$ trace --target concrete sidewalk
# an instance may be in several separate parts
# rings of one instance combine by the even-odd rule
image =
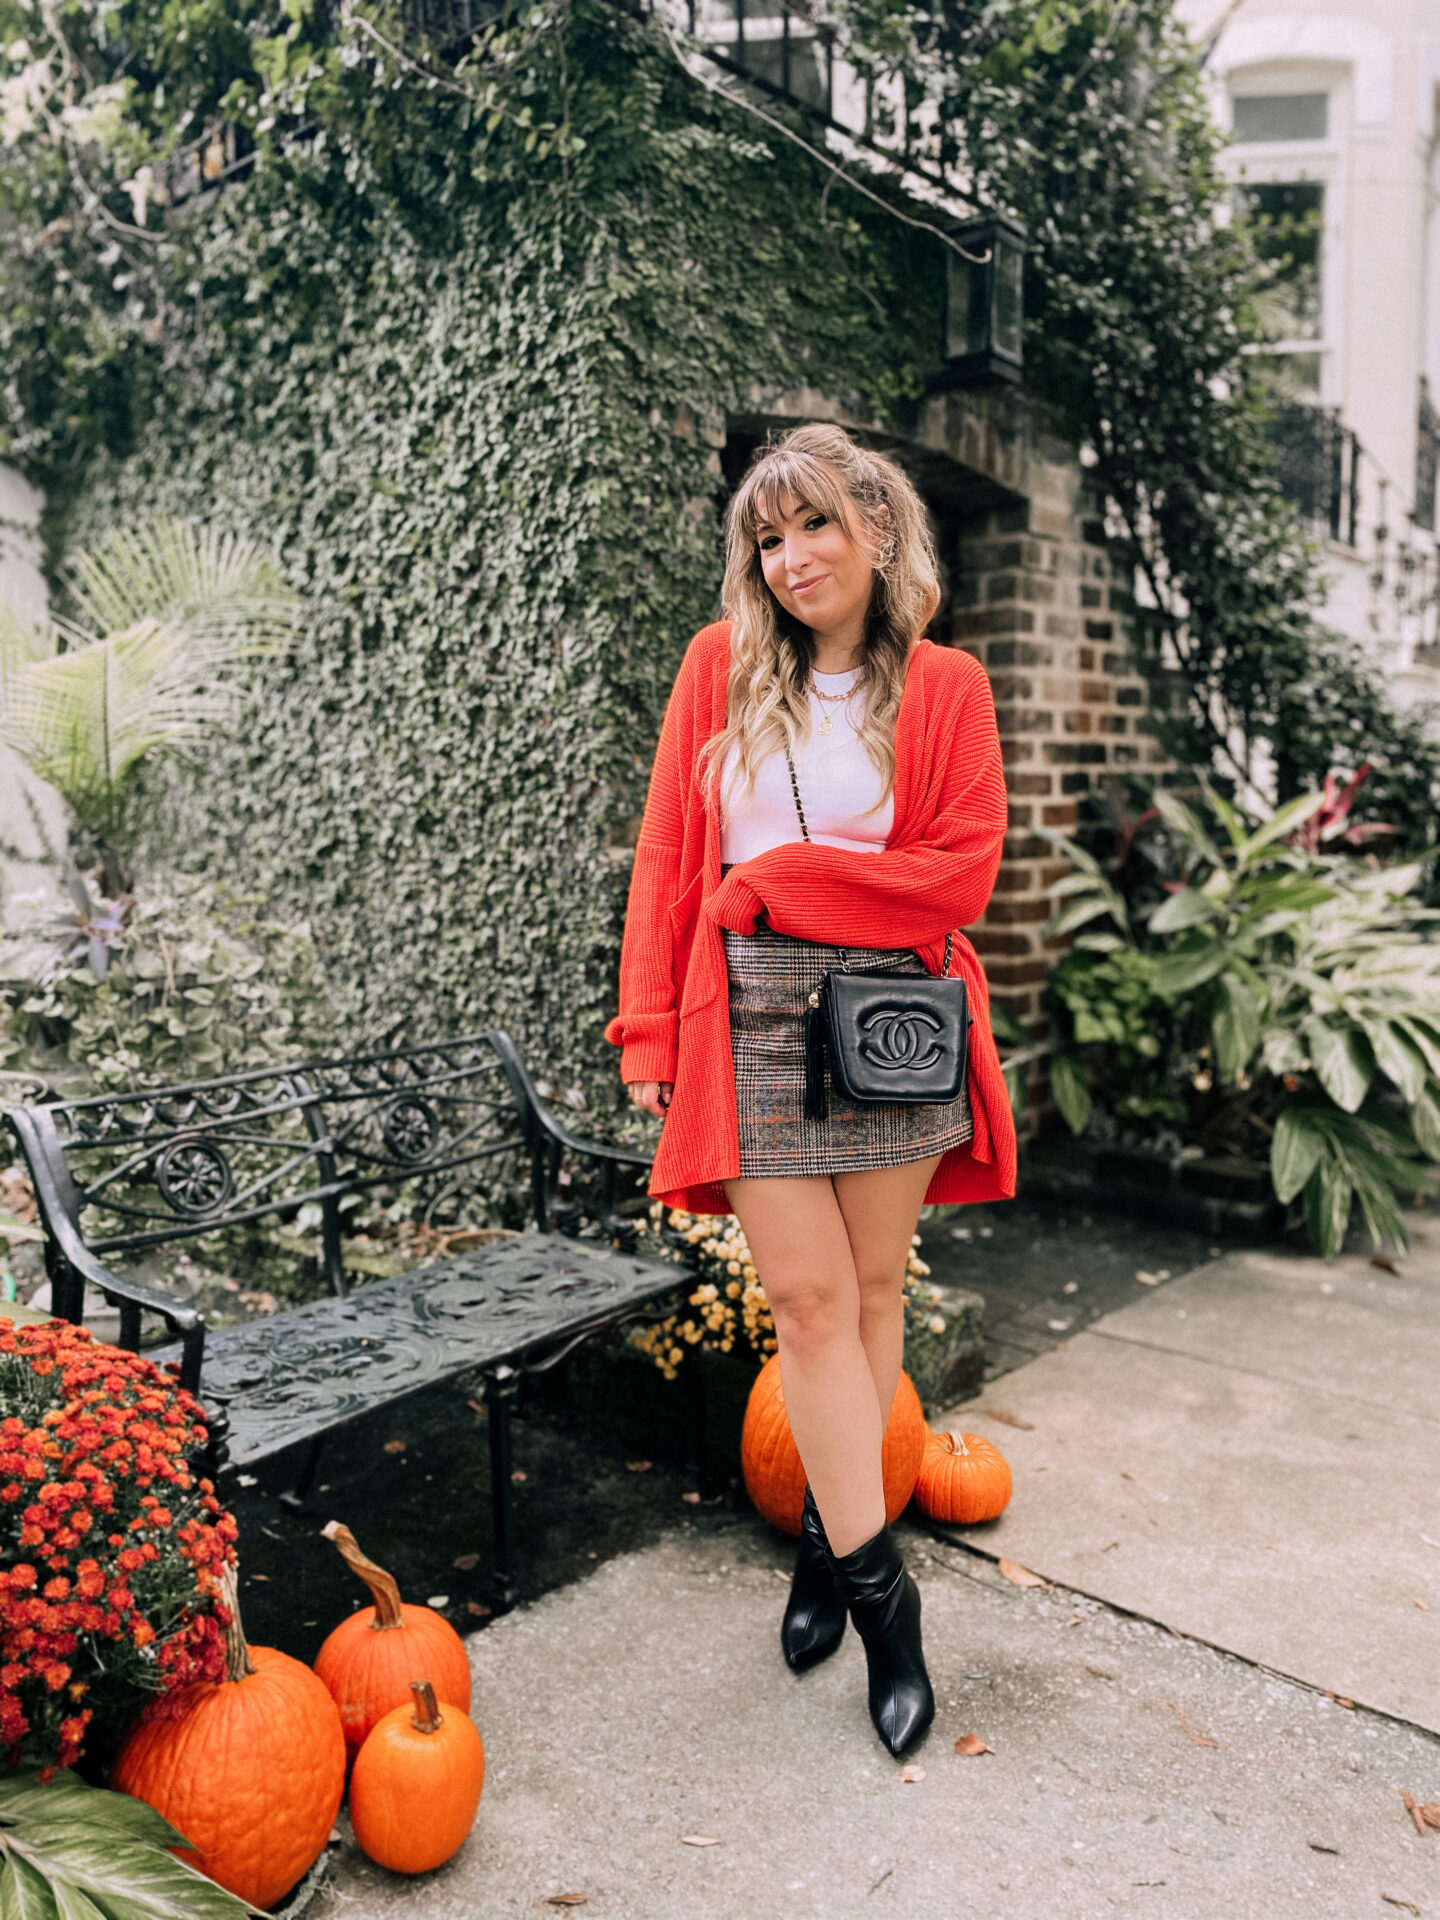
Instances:
[[[783,1667],[777,1631],[793,1549],[752,1516],[701,1512],[663,1539],[499,1622],[469,1643],[489,1770],[477,1829],[451,1865],[414,1883],[383,1873],[343,1842],[319,1915],[496,1920],[558,1912],[553,1896],[575,1892],[598,1920],[840,1920],[1136,1916],[1136,1920],[1327,1920],[1439,1913],[1440,1834],[1418,1834],[1399,1797],[1440,1801],[1440,1743],[1432,1736],[1440,1554],[1434,1483],[1440,1237],[1425,1225],[1400,1276],[1358,1261],[1230,1255],[1104,1319],[1063,1348],[1009,1374],[944,1423],[994,1435],[1016,1467],[1015,1497],[1002,1521],[949,1541],[908,1522],[901,1541],[921,1584],[939,1714],[909,1782],[869,1729],[858,1641],[800,1680]],[[997,1570],[1002,1552],[1048,1576],[1052,1586],[1019,1588]],[[975,1759],[953,1751],[968,1732],[994,1749]]]

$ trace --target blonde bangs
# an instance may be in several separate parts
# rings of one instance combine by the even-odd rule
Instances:
[[[770,753],[797,745],[811,730],[809,691],[815,646],[809,630],[782,609],[764,579],[757,538],[762,524],[777,525],[784,500],[802,502],[836,521],[868,560],[874,576],[860,667],[865,703],[857,734],[882,775],[882,799],[891,793],[895,773],[894,733],[910,650],[940,603],[937,566],[923,503],[898,463],[857,444],[838,427],[815,424],[794,429],[760,453],[733,496],[727,517],[722,609],[732,625],[726,725],[701,751],[701,778],[708,797],[724,806],[718,783],[732,747],[736,750],[736,791],[752,789],[757,768]]]

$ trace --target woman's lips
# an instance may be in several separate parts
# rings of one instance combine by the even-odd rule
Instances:
[[[794,584],[791,590],[795,595],[805,595],[822,585],[827,576],[819,576]]]

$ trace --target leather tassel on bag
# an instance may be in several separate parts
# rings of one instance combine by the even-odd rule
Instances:
[[[826,1064],[826,1043],[825,1012],[818,991],[811,994],[803,1019],[802,1032],[805,1066],[804,1119],[811,1121],[824,1121],[828,1114],[825,1074]]]

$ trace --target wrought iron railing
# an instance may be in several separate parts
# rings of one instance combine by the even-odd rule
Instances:
[[[1359,531],[1362,448],[1355,433],[1343,424],[1337,409],[1301,403],[1289,403],[1276,407],[1270,431],[1276,471],[1282,491],[1314,530],[1348,546],[1356,547]]]
[[[1436,515],[1437,475],[1440,471],[1440,415],[1433,404],[1426,376],[1422,372],[1419,381],[1416,464],[1414,499],[1411,517],[1416,526],[1430,532],[1435,531]]]

